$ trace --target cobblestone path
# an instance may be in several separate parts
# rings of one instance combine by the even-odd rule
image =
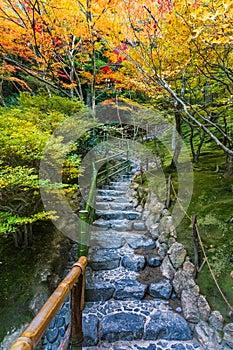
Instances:
[[[98,219],[95,221],[91,239],[91,247],[89,255],[89,262],[86,274],[86,304],[83,314],[83,322],[84,338],[83,349],[111,349],[115,350],[138,349],[159,350],[166,349],[187,350],[202,349],[201,345],[193,338],[188,324],[182,316],[182,310],[169,284],[159,284],[161,259],[156,250],[155,242],[150,235],[146,228],[142,211],[134,208],[134,200],[130,194],[129,187],[132,176],[128,175],[118,179],[103,188],[98,190],[96,207]]]

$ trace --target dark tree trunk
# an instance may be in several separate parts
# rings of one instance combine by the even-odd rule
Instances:
[[[178,161],[178,160],[182,146],[182,142],[181,133],[182,130],[181,125],[181,120],[179,110],[176,110],[175,113],[176,131],[178,135],[178,139],[176,141],[175,149],[173,155],[173,156],[170,167],[173,168],[175,168]]]
[[[205,134],[203,131],[200,140],[200,142],[198,146],[196,151],[195,152],[194,141],[194,128],[191,126],[190,125],[191,131],[190,140],[190,144],[193,160],[195,162],[197,162],[199,158],[201,151],[201,149],[203,145],[205,138]]]
[[[233,156],[228,155],[227,157],[225,170],[224,175],[225,178],[229,177],[233,175]]]
[[[201,149],[203,145],[205,138],[205,134],[203,131],[202,133],[199,145],[198,144],[197,150],[194,156],[193,161],[196,162],[198,161],[201,151]]]

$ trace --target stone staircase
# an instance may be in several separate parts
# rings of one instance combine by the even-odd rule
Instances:
[[[159,350],[166,349],[187,350],[202,349],[201,345],[193,338],[189,325],[182,316],[182,311],[180,304],[173,291],[171,284],[162,277],[160,270],[161,258],[157,251],[155,242],[146,229],[145,218],[141,209],[135,210],[134,206],[135,202],[129,191],[129,186],[133,175],[124,175],[97,192],[96,212],[97,216],[91,238],[88,266],[86,272],[86,304],[83,313],[83,324],[84,338],[83,349],[112,349],[116,350],[137,349]]]

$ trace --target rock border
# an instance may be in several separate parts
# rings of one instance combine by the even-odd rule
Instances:
[[[228,350],[233,349],[233,323],[224,324],[224,319],[220,312],[216,310],[212,311],[205,297],[200,293],[200,289],[195,280],[195,268],[188,255],[187,251],[182,243],[177,242],[177,235],[171,214],[162,203],[159,202],[154,193],[144,191],[147,196],[147,200],[142,211],[146,227],[155,241],[158,253],[162,261],[160,268],[162,275],[173,287],[173,291],[181,302],[182,312],[185,319],[189,324],[194,336],[201,345],[207,350]],[[142,194],[143,188],[134,181],[141,174],[136,172],[132,180],[131,190],[135,199],[134,203],[135,207],[140,205],[135,198],[143,198]]]

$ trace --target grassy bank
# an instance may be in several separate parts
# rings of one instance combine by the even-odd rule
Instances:
[[[50,288],[53,283],[53,276],[64,272],[64,266],[67,265],[69,242],[49,224],[46,228],[44,224],[43,228],[38,226],[38,232],[34,234],[34,241],[32,246],[24,249],[19,249],[15,248],[12,238],[9,236],[0,236],[0,311],[0,343],[8,332],[10,333],[24,324],[32,320],[33,316],[30,306],[31,302],[36,295],[40,295],[40,302],[45,301],[50,294]]]
[[[208,150],[200,158],[199,162],[193,166],[194,176],[194,188],[191,202],[187,211],[190,216],[196,214],[198,217],[198,224],[199,230],[206,252],[208,258],[214,273],[221,288],[229,303],[233,306],[233,281],[230,276],[230,273],[233,269],[233,191],[233,177],[223,178],[224,164],[224,158],[218,150],[212,151]],[[201,289],[202,294],[206,295],[207,299],[214,309],[218,309],[226,319],[229,309],[221,296],[214,282],[206,263],[198,276],[197,281]],[[178,240],[184,243],[188,250],[192,257],[193,249],[192,228],[188,219],[185,217],[177,228]],[[203,259],[203,255],[200,251],[200,258]],[[215,172],[218,164],[219,171]]]

